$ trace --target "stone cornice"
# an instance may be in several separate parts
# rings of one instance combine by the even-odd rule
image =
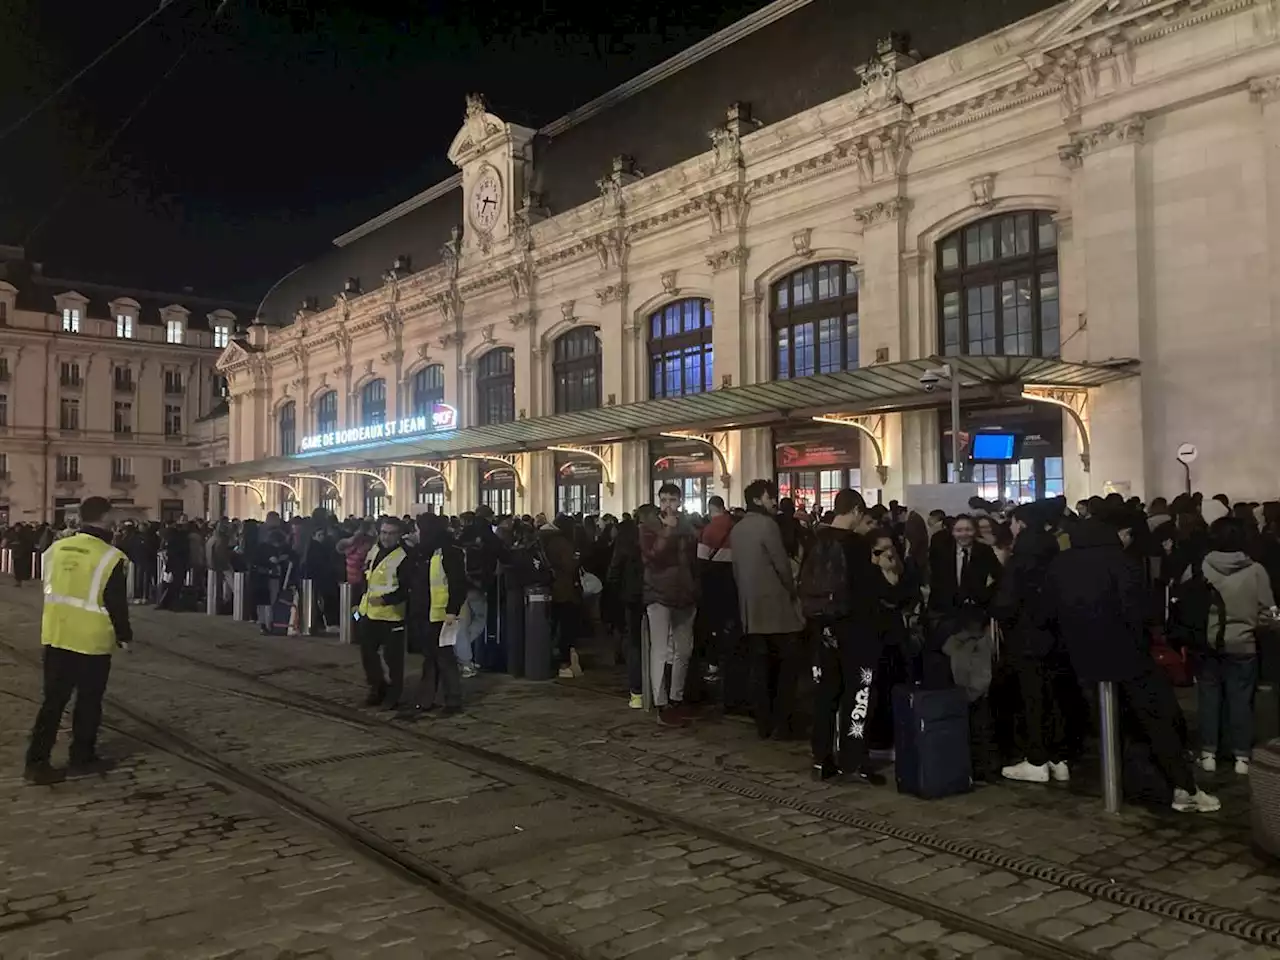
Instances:
[[[1059,148],[1059,158],[1069,167],[1076,168],[1082,165],[1085,157],[1098,151],[1125,144],[1142,142],[1145,130],[1145,116],[1136,115],[1116,122],[1106,123],[1094,128],[1072,134],[1069,142]]]

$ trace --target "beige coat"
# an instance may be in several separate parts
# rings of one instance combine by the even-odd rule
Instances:
[[[729,540],[733,556],[733,569],[739,597],[739,606],[744,632],[748,634],[784,634],[801,632],[804,622],[799,612],[796,584],[778,525],[773,517],[760,513],[750,512],[735,525]]]

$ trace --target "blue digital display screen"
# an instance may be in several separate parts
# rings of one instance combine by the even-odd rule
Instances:
[[[1001,433],[975,433],[972,440],[972,457],[973,461],[998,462],[1007,462],[1016,459],[1017,436],[1013,434]]]

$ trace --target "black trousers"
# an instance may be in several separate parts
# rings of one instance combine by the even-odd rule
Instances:
[[[406,649],[405,623],[401,622],[375,620],[363,617],[359,622],[361,658],[371,697],[377,693],[386,703],[398,703],[403,692]],[[383,660],[386,666],[385,674],[383,668]]]
[[[1013,665],[1017,673],[1023,712],[1023,723],[1020,740],[1021,751],[1028,762],[1039,766],[1051,761],[1057,762],[1067,759],[1065,714],[1056,696],[1058,659],[1035,657],[1024,654],[1015,658]]]
[[[423,658],[420,681],[414,704],[420,709],[428,709],[435,706],[438,692],[443,697],[445,707],[461,707],[461,679],[455,646],[440,646],[439,641],[444,624],[440,622],[429,622],[424,624],[421,639]]]
[[[176,564],[165,569],[169,580],[162,583],[156,608],[166,610],[178,610],[180,597],[190,567]]]
[[[111,655],[88,655],[46,645],[43,649],[43,699],[34,724],[26,757],[26,764],[49,763],[62,716],[74,692],[76,699],[72,720],[73,739],[70,749],[71,764],[86,763],[94,758],[98,733],[102,717],[102,705],[111,666]]]
[[[882,651],[882,642],[876,633],[850,624],[836,624],[829,627],[815,627],[816,653],[814,667],[815,694],[814,721],[811,743],[814,762],[823,764],[835,761],[843,771],[864,767],[868,759],[867,734],[870,720],[876,708],[876,675]]]
[[[1145,672],[1139,677],[1115,684],[1125,726],[1150,744],[1155,763],[1173,787],[1195,793],[1196,786],[1191,766],[1183,751],[1183,743],[1178,727],[1181,714],[1173,687],[1154,662],[1150,662]]]
[[[793,733],[793,716],[800,671],[804,662],[803,649],[796,634],[748,634],[748,645],[753,667],[753,710],[758,733],[764,739],[774,734],[785,738]]]
[[[576,601],[558,602],[553,601],[550,605],[550,624],[555,636],[557,666],[568,666],[571,661],[570,649],[576,647],[581,629],[582,611],[580,604]]]

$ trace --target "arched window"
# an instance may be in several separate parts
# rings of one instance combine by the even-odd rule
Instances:
[[[433,364],[418,371],[414,376],[412,383],[412,399],[413,411],[416,416],[430,417],[434,411],[435,405],[444,401],[444,366],[439,364]]]
[[[511,348],[496,348],[481,356],[477,366],[477,425],[486,425],[506,423],[515,420],[515,397],[514,352]]]
[[[1058,356],[1060,352],[1059,289],[1056,225],[1047,211],[1021,211],[988,218],[969,224],[944,238],[938,245],[936,279],[939,315],[939,343],[945,355],[993,355]]]
[[[316,403],[316,427],[317,433],[322,434],[334,432],[338,427],[338,399],[336,391],[330,390],[319,397]]]
[[[564,413],[600,408],[601,349],[597,330],[588,326],[567,331],[555,340],[553,365],[554,387],[554,413]]]
[[[708,392],[713,389],[712,303],[704,299],[688,299],[670,303],[650,316],[649,344],[651,367],[651,390],[653,399]]]
[[[386,381],[380,378],[369,382],[361,389],[361,426],[371,426],[384,423],[386,419]]]
[[[833,261],[804,266],[773,285],[770,306],[770,317],[773,334],[773,366],[775,379],[789,379],[858,368],[859,364],[859,334],[858,279],[853,262]]]
[[[290,456],[296,454],[296,402],[290,401],[282,406],[279,413],[279,451],[281,456]]]

